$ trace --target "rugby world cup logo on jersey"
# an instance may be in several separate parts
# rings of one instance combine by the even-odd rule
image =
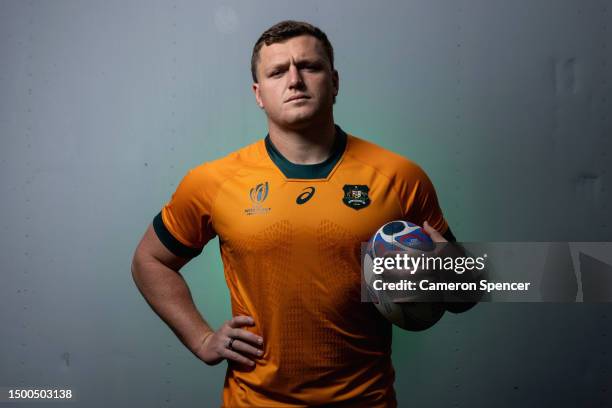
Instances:
[[[343,189],[344,193],[343,201],[345,205],[356,210],[358,210],[367,207],[371,201],[368,195],[369,191],[369,187],[366,185],[344,185]]]
[[[266,182],[260,183],[253,187],[249,191],[249,198],[253,204],[250,208],[246,208],[245,211],[246,215],[251,215],[266,214],[272,209],[270,208],[262,206],[268,196],[269,190],[269,185],[267,181]]]

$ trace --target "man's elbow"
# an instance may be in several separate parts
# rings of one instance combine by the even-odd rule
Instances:
[[[447,302],[445,305],[446,310],[452,313],[458,314],[461,313],[465,312],[473,308],[478,302]]]
[[[138,286],[140,282],[142,282],[144,268],[143,267],[143,262],[141,258],[137,252],[136,252],[133,257],[131,264],[131,272],[132,278],[136,284]]]

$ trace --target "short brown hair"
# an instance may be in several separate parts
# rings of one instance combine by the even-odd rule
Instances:
[[[317,27],[305,22],[290,20],[285,20],[274,25],[265,31],[259,38],[255,44],[253,49],[251,61],[251,72],[253,81],[258,83],[256,70],[259,59],[259,53],[264,44],[269,45],[282,42],[288,39],[302,35],[309,35],[318,39],[322,44],[331,66],[332,72],[334,68],[334,57],[333,48],[325,33]]]

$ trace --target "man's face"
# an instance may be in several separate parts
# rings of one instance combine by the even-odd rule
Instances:
[[[331,116],[334,97],[338,92],[338,75],[336,71],[332,71],[330,63],[320,42],[314,37],[306,35],[291,38],[281,43],[275,43],[268,46],[264,44],[259,53],[259,61],[257,67],[257,73],[258,83],[253,83],[253,88],[258,105],[265,110],[269,121],[280,127],[296,129],[312,124]]]

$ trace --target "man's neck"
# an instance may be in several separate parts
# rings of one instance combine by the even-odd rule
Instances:
[[[326,160],[332,153],[335,137],[335,127],[333,119],[322,125],[312,126],[296,130],[281,128],[269,122],[269,134],[271,142],[281,155],[294,164],[317,164]]]

